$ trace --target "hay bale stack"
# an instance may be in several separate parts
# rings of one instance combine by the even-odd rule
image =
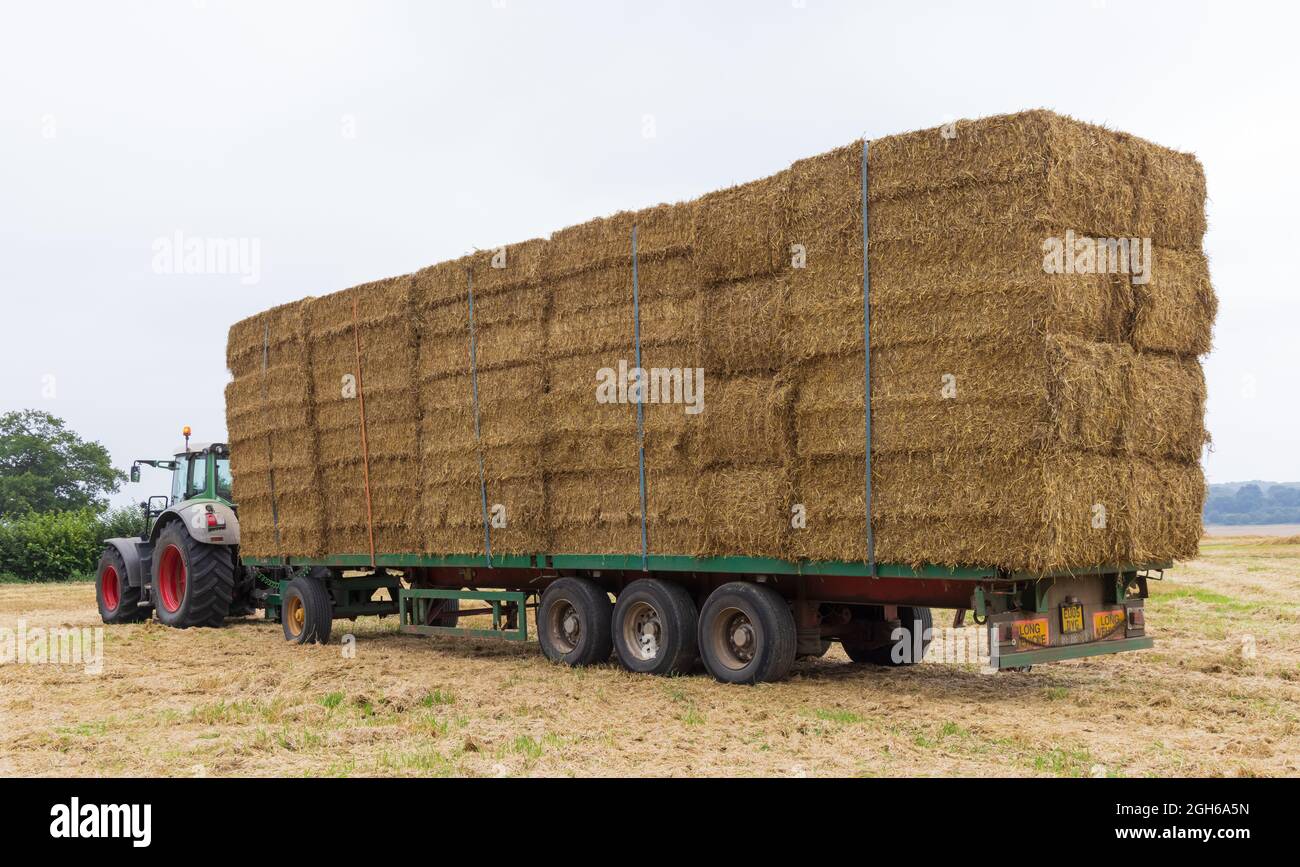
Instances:
[[[226,389],[228,438],[231,451],[235,501],[240,504],[241,550],[250,557],[318,556],[324,552],[323,497],[315,427],[312,421],[312,384],[307,356],[306,321],[312,298],[273,309],[237,323],[232,329],[227,360],[235,377]]]
[[[410,310],[417,336],[417,370],[414,399],[421,416],[419,443],[420,477],[419,511],[415,517],[423,539],[419,551],[426,554],[482,554],[486,548],[483,529],[478,440],[476,436],[470,366],[470,339],[468,297],[470,258],[418,271],[413,281]]]
[[[373,282],[315,300],[309,318],[311,380],[314,388],[314,413],[325,502],[325,525],[332,541],[347,540],[346,552],[369,552],[369,524],[372,519],[377,550],[419,551],[423,540],[412,522],[419,500],[420,467],[419,458],[420,411],[411,395],[415,392],[417,339],[408,310],[413,282],[410,275]],[[366,446],[369,456],[369,508],[366,495],[367,472],[361,434],[363,391],[365,404]]]
[[[545,342],[549,297],[537,275],[546,241],[534,240],[478,255],[474,261],[474,321],[479,403],[480,441],[487,501],[492,524],[490,537],[493,555],[535,553],[549,550],[544,453],[546,430],[545,408],[542,399],[546,378],[545,357],[540,350]]]
[[[867,533],[861,141],[797,163],[775,175],[684,202],[593,220],[537,240],[469,256],[298,307],[280,307],[232,327],[227,359],[236,378],[227,392],[239,470],[245,477],[281,470],[280,454],[317,454],[330,547],[358,546],[357,407],[331,395],[354,347],[344,339],[352,298],[364,299],[365,384],[381,547],[399,552],[482,553],[485,507],[503,506],[507,525],[491,530],[493,553],[640,553],[642,516],[636,396],[625,393],[636,362],[631,237],[636,228],[642,366],[660,373],[643,414],[650,553],[861,561]],[[877,139],[870,152],[872,508],[878,559],[888,562],[990,565],[1028,571],[1184,557],[1194,553],[1199,526],[1205,385],[1198,358],[1209,349],[1216,303],[1203,253],[1205,179],[1196,158],[1041,110]],[[272,385],[279,413],[310,405],[311,431],[270,428],[260,387]],[[253,543],[264,551],[268,492],[245,480]],[[308,309],[306,396],[291,374],[304,355],[290,333]],[[701,414],[674,388],[697,369],[705,371]],[[1137,239],[1144,271],[1116,270],[1120,239]],[[478,430],[470,364],[470,278],[473,278]],[[615,376],[614,400],[598,400],[602,370]],[[262,334],[270,322],[275,333],[264,354]]]

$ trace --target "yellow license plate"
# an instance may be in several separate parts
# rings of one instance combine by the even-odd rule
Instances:
[[[1013,624],[1019,639],[1034,645],[1045,646],[1049,645],[1048,622],[1045,617],[1040,619],[1017,621]]]
[[[1103,639],[1121,632],[1125,624],[1126,613],[1123,609],[1100,612],[1095,612],[1094,617],[1094,639]]]
[[[1084,628],[1083,607],[1080,605],[1069,605],[1061,607],[1061,627],[1063,633],[1071,633],[1082,632]]]

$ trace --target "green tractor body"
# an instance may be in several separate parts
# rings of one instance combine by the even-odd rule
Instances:
[[[154,611],[160,621],[176,627],[219,626],[226,616],[253,613],[256,574],[239,562],[240,533],[236,507],[232,501],[229,447],[220,443],[190,446],[187,431],[186,446],[170,460],[138,460],[131,467],[131,481],[139,482],[141,465],[172,471],[171,493],[151,497],[140,505],[146,516],[146,529],[140,537],[107,539],[97,575],[97,595],[101,616],[108,624],[145,619]]]

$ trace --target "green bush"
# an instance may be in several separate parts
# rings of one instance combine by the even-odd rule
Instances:
[[[91,575],[96,571],[104,540],[108,538],[138,536],[144,528],[144,519],[140,509],[122,508],[100,513],[92,510],[68,512],[36,513],[0,520],[0,572],[27,581],[68,581]]]

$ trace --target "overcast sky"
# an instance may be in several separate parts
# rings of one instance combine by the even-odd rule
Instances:
[[[1295,268],[1300,190],[1296,5],[1095,0],[957,3],[758,0],[671,2],[520,0],[367,3],[177,0],[170,2],[6,2],[0,15],[0,289],[3,293],[0,410],[41,407],[109,448],[117,464],[171,454],[186,423],[202,441],[224,438],[225,341],[230,323],[272,305],[415,269],[471,251],[549,233],[592,216],[679,199],[758,177],[851,140],[1042,106],[1199,154],[1211,196],[1206,246],[1221,303],[1214,353],[1206,360],[1213,451],[1205,458],[1209,480],[1300,480],[1300,305]],[[157,243],[182,238],[246,237],[260,246],[259,276],[156,274]],[[117,498],[127,503],[166,486],[158,474]]]

